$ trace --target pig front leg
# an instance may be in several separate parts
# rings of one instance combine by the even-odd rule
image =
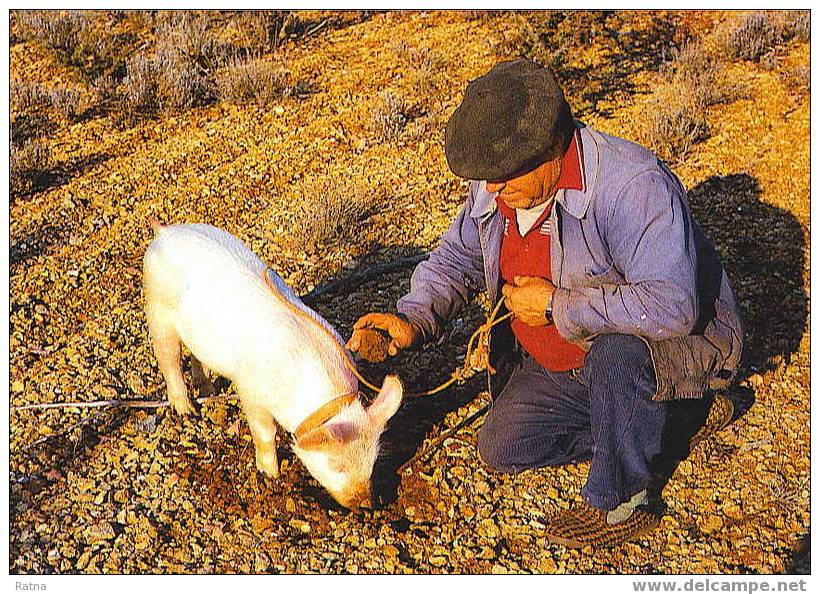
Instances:
[[[191,369],[194,386],[198,392],[200,397],[205,397],[210,396],[216,393],[215,387],[208,375],[208,370],[193,354],[191,357]]]
[[[270,413],[263,409],[252,407],[246,407],[246,414],[253,439],[255,448],[256,464],[259,471],[272,478],[279,479],[279,468],[276,450],[276,437],[277,427],[275,421]]]
[[[166,382],[168,399],[171,405],[177,413],[184,415],[191,414],[196,412],[192,402],[188,395],[187,389],[183,378],[181,364],[181,342],[175,330],[169,325],[163,322],[149,310],[148,320],[150,333],[155,354],[160,369]]]

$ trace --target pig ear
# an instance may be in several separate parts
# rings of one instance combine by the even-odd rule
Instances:
[[[348,421],[336,422],[329,421],[323,425],[311,431],[299,440],[296,444],[300,447],[307,450],[320,450],[347,443],[355,439],[358,435],[358,430],[354,423]]]
[[[390,418],[396,413],[401,403],[403,394],[403,387],[398,377],[390,375],[385,378],[383,385],[376,399],[367,410],[368,413],[374,423],[378,425],[385,425]]]

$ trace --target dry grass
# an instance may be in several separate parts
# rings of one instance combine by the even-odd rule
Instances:
[[[782,31],[784,39],[794,39],[801,42],[810,42],[811,27],[810,10],[794,10],[792,11],[785,11],[781,13],[782,17]]]
[[[659,157],[671,163],[683,161],[696,143],[703,141],[708,137],[708,125],[704,106],[694,100],[692,96],[680,95],[670,88],[665,92],[656,94],[651,104],[650,112],[645,131],[647,143]]]
[[[56,112],[69,121],[76,121],[80,115],[85,111],[85,105],[83,99],[83,94],[80,88],[75,86],[71,86],[52,90],[48,95],[51,105]]]
[[[391,91],[380,92],[378,101],[371,114],[371,129],[378,142],[388,142],[397,140],[409,121],[407,103],[403,97]]]
[[[103,16],[114,16],[108,12],[75,10],[65,11],[41,11],[23,10],[15,12],[18,35],[22,38],[39,43],[52,51],[59,62],[76,68],[88,78],[92,79],[105,72],[110,72],[122,66],[123,60],[122,56],[130,40],[129,36],[115,36],[110,34],[106,25],[102,25],[97,21]]]
[[[318,246],[331,242],[351,242],[361,235],[361,223],[373,212],[375,205],[373,194],[362,184],[334,184],[324,179],[305,184],[296,216],[294,237],[301,249],[311,252]]]
[[[215,75],[216,95],[220,101],[231,102],[241,104],[254,104],[262,106],[270,105],[290,95],[293,89],[289,84],[289,78],[285,70],[276,64],[264,59],[246,59],[239,56],[234,56],[225,60]]]
[[[48,102],[49,98],[47,93],[39,83],[23,83],[12,80],[10,84],[10,107],[12,112],[23,113],[30,112],[45,106]]]
[[[409,79],[419,99],[424,100],[434,93],[440,85],[439,80],[441,71],[445,64],[441,56],[429,48],[410,45],[405,41],[400,41],[394,45],[394,50],[405,74]]]
[[[274,51],[281,45],[290,26],[296,21],[297,17],[293,11],[283,10],[265,10],[261,11],[246,11],[238,18],[238,24],[248,40],[251,48],[259,52]]]
[[[48,130],[49,119],[46,110],[49,104],[49,95],[40,84],[29,84],[12,81],[10,85],[10,106],[11,118],[10,123],[11,141],[19,149],[24,143],[33,138],[44,135]]]
[[[9,169],[9,176],[10,192],[13,196],[26,194],[34,190],[38,185],[43,176],[47,174],[50,164],[50,152],[46,144],[38,140],[33,140],[24,144],[18,148],[13,143],[10,150]]]
[[[646,143],[664,160],[674,163],[685,159],[695,144],[708,138],[709,128],[707,116],[709,107],[717,104],[732,101],[740,95],[740,89],[729,82],[726,76],[724,63],[705,50],[700,42],[691,42],[673,52],[673,58],[660,69],[666,81],[656,92],[646,118],[644,134]]]
[[[783,40],[783,30],[779,17],[774,13],[766,11],[757,11],[745,15],[737,21],[728,25],[721,31],[718,39],[724,52],[730,57],[758,62],[768,52]]]

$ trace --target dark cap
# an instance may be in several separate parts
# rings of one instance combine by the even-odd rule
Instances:
[[[477,180],[505,180],[563,154],[570,139],[573,126],[572,113],[552,70],[525,59],[498,63],[486,74],[468,84],[463,100],[448,122],[445,133],[445,153],[449,167],[457,176]]]

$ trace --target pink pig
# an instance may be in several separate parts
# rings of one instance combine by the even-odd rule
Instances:
[[[192,352],[191,367],[195,385],[204,390],[212,390],[208,368],[234,382],[254,440],[257,469],[274,478],[279,475],[276,447],[277,424],[294,435],[293,450],[313,476],[346,508],[370,505],[370,479],[379,448],[379,438],[389,420],[399,408],[404,390],[396,377],[388,376],[374,402],[366,409],[358,398],[358,381],[345,362],[350,357],[339,334],[320,316],[302,303],[278,275],[270,269],[241,241],[217,227],[199,224],[154,226],[156,233],[144,256],[144,285],[148,326],[159,366],[166,382],[169,402],[180,415],[195,412],[181,373],[181,343]]]

